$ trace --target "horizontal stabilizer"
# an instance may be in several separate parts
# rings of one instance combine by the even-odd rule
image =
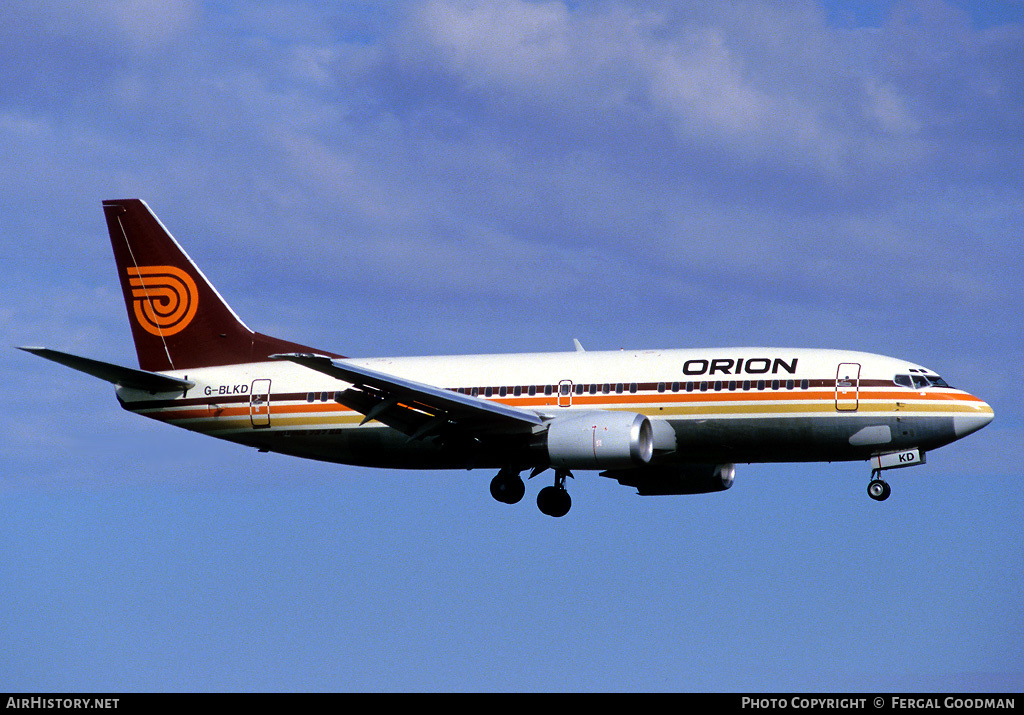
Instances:
[[[118,386],[155,393],[168,392],[183,392],[194,386],[194,382],[155,373],[122,366],[41,347],[19,347],[19,349],[28,352],[106,381]]]

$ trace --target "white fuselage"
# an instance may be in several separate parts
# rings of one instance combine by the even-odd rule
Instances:
[[[655,425],[655,462],[666,463],[852,460],[909,448],[934,449],[981,428],[992,419],[992,409],[977,397],[945,385],[932,371],[902,360],[858,351],[752,348],[585,352],[353,359],[352,363],[400,377],[530,410],[547,420],[582,411],[609,410],[642,413]],[[267,450],[340,463],[409,468],[500,467],[511,462],[526,464],[536,461],[527,443],[515,448],[524,454],[491,448],[485,441],[473,449],[447,448],[430,440],[411,440],[401,432],[364,417],[335,400],[350,384],[284,360],[168,372],[196,383],[183,395],[155,395],[119,387],[118,396],[126,409],[181,427]]]

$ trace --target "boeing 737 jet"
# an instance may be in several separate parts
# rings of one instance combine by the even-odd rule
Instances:
[[[951,386],[933,371],[905,360],[860,352],[752,347],[742,348],[622,351],[576,351],[556,353],[354,359],[254,332],[244,324],[142,200],[105,200],[103,207],[138,357],[139,370],[45,348],[22,349],[112,383],[124,410],[257,449],[330,462],[388,468],[498,470],[489,487],[495,499],[512,505],[525,495],[524,472],[533,478],[551,469],[554,481],[540,490],[536,501],[543,514],[559,517],[571,509],[566,480],[573,470],[594,470],[645,495],[697,494],[727,490],[733,483],[736,463],[870,460],[872,470],[867,489],[870,498],[883,502],[891,493],[882,471],[925,463],[926,453],[981,429],[993,419],[993,410],[981,399]]]

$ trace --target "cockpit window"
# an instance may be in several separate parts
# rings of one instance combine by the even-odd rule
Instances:
[[[903,375],[896,375],[893,380],[896,385],[909,388],[920,389],[931,387],[940,387],[949,388],[950,386],[945,380],[937,375],[912,374],[914,375],[901,374]]]

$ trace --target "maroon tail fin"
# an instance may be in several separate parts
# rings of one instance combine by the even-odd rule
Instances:
[[[104,201],[103,206],[140,365],[143,370],[154,372],[263,361],[271,354],[285,352],[324,352],[253,332],[237,316],[144,202],[138,199]]]

